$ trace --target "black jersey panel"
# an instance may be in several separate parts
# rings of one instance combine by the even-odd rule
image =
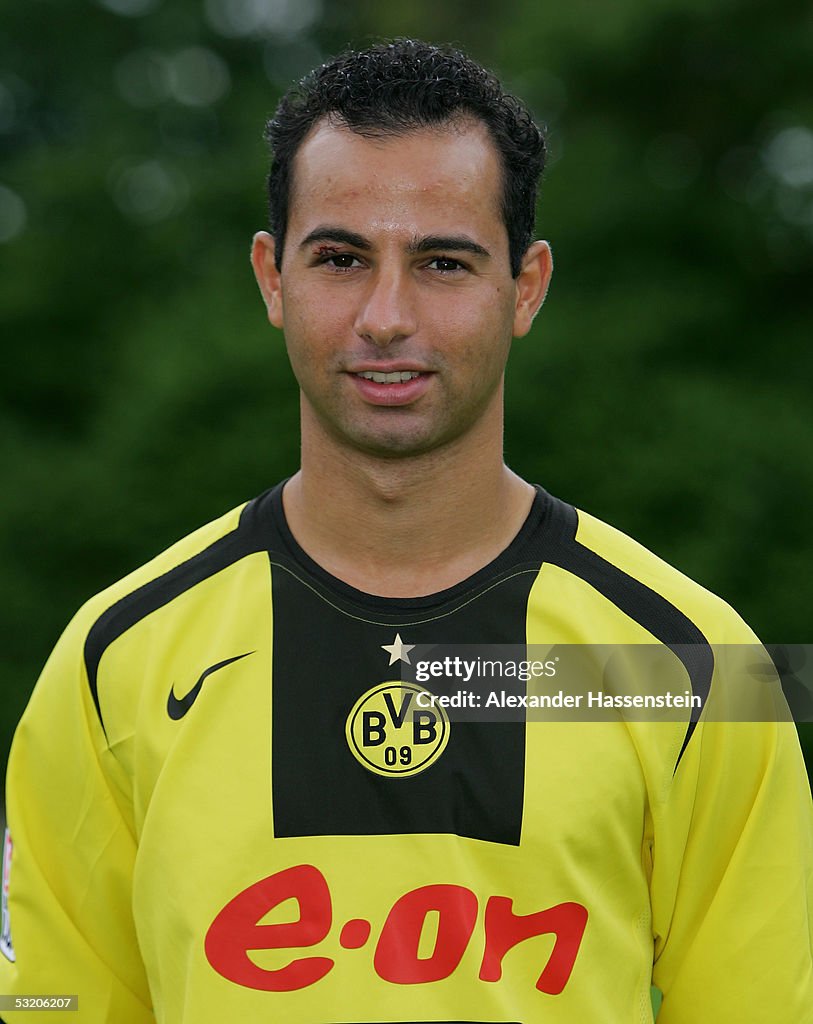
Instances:
[[[405,644],[526,643],[527,597],[539,567],[518,568],[467,594],[457,594],[455,603],[421,611],[411,608],[397,617],[391,601],[382,602],[385,609],[348,604],[292,563],[271,559],[274,622],[272,744],[273,812],[275,836],[443,833],[516,846],[520,840],[523,805],[525,750],[525,723],[452,722],[447,746],[437,761],[416,775],[398,778],[374,774],[353,756],[345,732],[348,716],[361,696],[383,682],[400,680],[399,664],[390,665],[383,645],[392,645],[397,632]]]
[[[89,631],[85,642],[84,656],[90,690],[99,719],[104,728],[98,693],[98,669],[104,651],[119,637],[152,612],[166,605],[186,591],[247,555],[263,549],[263,539],[257,531],[253,503],[249,503],[243,511],[237,528],[194,556],[129,593],[109,607],[96,621]]]

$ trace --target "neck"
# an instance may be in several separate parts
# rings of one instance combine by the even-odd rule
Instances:
[[[535,490],[505,466],[502,457],[502,429],[481,429],[438,449],[408,458],[384,458],[346,449],[333,438],[315,430],[303,417],[302,469],[285,486],[283,501],[288,524],[301,547],[329,573],[364,592],[387,597],[415,597],[430,594],[457,584],[496,558],[512,541],[529,513]]]

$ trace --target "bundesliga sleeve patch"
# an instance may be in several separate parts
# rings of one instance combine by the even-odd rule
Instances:
[[[14,962],[16,958],[11,940],[9,909],[9,893],[11,862],[13,845],[10,833],[7,828],[4,835],[2,865],[2,887],[0,891],[0,951],[9,961]]]

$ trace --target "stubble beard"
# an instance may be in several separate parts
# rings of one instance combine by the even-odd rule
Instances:
[[[322,409],[301,391],[301,411],[303,444],[312,438],[322,447],[328,447],[350,459],[355,455],[387,462],[407,461],[445,453],[449,456],[486,416],[492,403],[499,403],[500,433],[502,429],[502,380],[496,388],[458,418],[440,416],[435,424],[431,422],[431,412],[427,412],[428,423],[421,412],[410,407],[377,407],[369,411],[366,424],[363,415],[356,417],[338,408]],[[410,417],[416,422],[408,423]]]

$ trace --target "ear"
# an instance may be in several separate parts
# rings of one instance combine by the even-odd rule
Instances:
[[[552,273],[552,255],[550,247],[546,241],[533,242],[524,255],[519,275],[516,280],[516,302],[513,329],[513,337],[523,337],[529,332],[534,318],[545,298]]]
[[[275,262],[275,241],[268,232],[261,231],[254,234],[251,251],[251,260],[257,282],[267,309],[268,320],[277,328],[282,328],[284,324],[281,276]]]

